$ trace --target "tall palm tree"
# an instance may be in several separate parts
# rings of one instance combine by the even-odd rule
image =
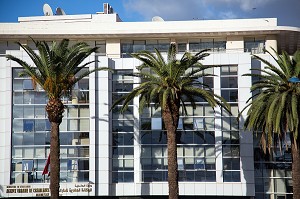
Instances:
[[[131,100],[132,100],[139,95],[139,107],[140,113],[147,106],[154,102],[156,107],[161,107],[162,113],[162,118],[164,122],[167,133],[168,161],[168,173],[169,195],[169,199],[177,199],[179,194],[178,185],[178,175],[177,152],[176,130],[177,130],[179,119],[179,109],[182,104],[185,111],[185,101],[189,101],[195,109],[195,97],[200,97],[212,107],[214,107],[218,105],[224,107],[228,110],[228,105],[222,98],[214,94],[211,89],[210,89],[200,81],[198,81],[201,77],[209,75],[204,73],[204,70],[215,66],[203,66],[199,61],[210,54],[202,51],[194,55],[187,52],[183,55],[181,59],[176,59],[176,46],[173,42],[168,49],[167,61],[163,58],[160,52],[156,48],[154,54],[148,51],[140,51],[142,52],[132,54],[133,57],[141,61],[143,63],[137,68],[139,72],[132,75],[141,78],[142,83],[128,94],[118,99],[113,105],[113,107],[122,102],[124,102],[120,112],[124,112],[127,108]]]
[[[11,55],[7,55],[7,59],[14,61],[23,67],[24,71],[20,75],[25,75],[32,78],[34,85],[39,84],[45,91],[49,99],[45,109],[48,115],[48,118],[51,124],[50,157],[50,167],[51,171],[50,180],[50,184],[51,198],[59,198],[60,166],[60,151],[59,128],[63,118],[64,106],[61,99],[64,95],[71,93],[72,89],[77,82],[96,70],[102,70],[107,68],[101,68],[83,72],[82,74],[78,74],[82,69],[94,61],[83,63],[86,58],[97,50],[97,47],[92,48],[82,41],[71,46],[70,47],[68,39],[63,39],[62,41],[58,42],[53,41],[51,47],[44,41],[33,41],[38,51],[37,53],[31,48],[29,46],[18,43],[21,48],[27,53],[35,65],[31,65],[20,59]]]
[[[277,66],[266,60],[258,56],[253,56],[257,59],[266,64],[265,69],[255,69],[259,74],[245,74],[248,76],[257,77],[261,80],[252,83],[251,92],[258,92],[250,98],[251,102],[249,102],[245,109],[249,108],[244,126],[250,130],[262,132],[262,138],[261,142],[265,150],[275,144],[275,139],[283,141],[289,136],[291,141],[292,155],[292,167],[293,189],[293,199],[300,199],[300,140],[299,136],[300,130],[300,81],[300,49],[291,57],[284,51],[280,55],[274,50],[275,57],[268,50],[267,52],[276,62]]]

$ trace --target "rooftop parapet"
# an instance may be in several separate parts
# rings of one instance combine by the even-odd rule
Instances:
[[[53,12],[51,8],[48,4],[45,4],[43,8],[44,14],[44,16],[19,17],[18,16],[18,20],[20,23],[29,22],[61,22],[65,23],[84,22],[90,22],[94,21],[101,22],[120,22],[122,21],[116,12],[115,14],[113,10],[113,9],[108,3],[104,3],[103,6],[103,12],[98,12],[95,14],[86,14],[72,15],[68,15],[60,8],[56,8],[56,14],[53,14]]]

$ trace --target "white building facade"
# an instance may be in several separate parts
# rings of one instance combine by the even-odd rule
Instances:
[[[290,152],[272,154],[268,159],[262,157],[257,140],[251,133],[243,130],[243,120],[237,121],[236,116],[242,110],[251,94],[252,79],[242,75],[250,72],[251,68],[261,67],[260,63],[252,59],[251,54],[257,54],[271,60],[270,56],[264,54],[263,49],[287,50],[290,54],[300,48],[300,28],[278,26],[275,18],[261,19],[211,20],[131,22],[122,22],[117,14],[100,13],[93,15],[64,15],[32,17],[20,17],[18,23],[0,23],[0,176],[0,197],[49,196],[49,178],[41,175],[50,150],[50,127],[44,109],[47,99],[44,91],[39,88],[34,89],[29,78],[17,76],[21,69],[17,64],[4,58],[7,53],[31,63],[29,56],[13,42],[18,41],[34,48],[31,39],[50,41],[68,38],[72,42],[84,41],[91,45],[100,47],[98,52],[90,56],[88,61],[98,60],[86,68],[109,67],[117,71],[112,74],[106,71],[97,72],[82,80],[75,86],[72,96],[62,99],[66,106],[63,121],[60,127],[61,157],[61,196],[137,197],[146,198],[150,196],[164,197],[168,195],[166,141],[160,110],[150,107],[142,113],[138,113],[138,98],[133,102],[125,114],[119,114],[118,108],[110,111],[113,101],[134,88],[141,81],[125,74],[129,72],[134,72],[140,63],[128,55],[133,52],[158,49],[165,54],[171,42],[176,42],[179,56],[185,51],[196,52],[209,47],[211,54],[203,60],[202,64],[220,66],[211,71],[215,76],[202,78],[203,82],[211,86],[216,94],[223,96],[231,104],[233,116],[217,108],[215,112],[207,104],[199,99],[196,110],[188,106],[188,116],[181,116],[179,128],[180,137],[178,145],[179,192],[181,196],[224,198],[292,198],[291,183],[291,165]]]

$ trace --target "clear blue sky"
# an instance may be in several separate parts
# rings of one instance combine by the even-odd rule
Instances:
[[[264,18],[273,17],[278,18],[278,24],[280,25],[300,27],[300,0],[105,0],[22,0],[0,0],[0,22],[17,22],[18,17],[33,16],[39,16],[43,15],[43,5],[48,2],[55,14],[55,8],[60,7],[68,14],[92,14],[103,11],[103,3],[109,3],[118,14],[123,21],[150,21],[153,16],[160,16],[165,20],[219,19],[248,18]]]
[[[50,5],[54,14],[57,7],[61,7],[68,15],[81,14],[93,14],[103,11],[103,3],[108,2],[120,16],[123,16],[123,21],[125,19],[129,21],[134,21],[134,16],[138,15],[138,13],[132,14],[129,12],[127,12],[123,5],[121,0],[106,1],[100,0],[0,0],[0,22],[17,22],[18,17],[37,16],[43,16],[43,5],[46,3]],[[138,17],[137,20],[143,20],[142,17]]]

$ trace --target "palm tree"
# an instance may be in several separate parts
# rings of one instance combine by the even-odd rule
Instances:
[[[82,69],[94,61],[88,62],[83,64],[83,62],[86,58],[97,50],[97,47],[91,48],[86,43],[82,42],[77,43],[69,47],[69,39],[64,39],[59,42],[52,42],[51,47],[44,41],[33,41],[38,51],[38,53],[33,50],[29,46],[18,43],[21,48],[27,53],[35,65],[31,65],[18,58],[8,54],[6,59],[14,61],[23,67],[24,71],[20,75],[25,75],[31,77],[34,85],[39,84],[45,91],[49,99],[45,109],[48,115],[48,118],[51,124],[50,157],[50,167],[51,171],[50,180],[50,184],[51,198],[59,198],[60,166],[60,151],[59,128],[63,118],[64,106],[61,99],[64,96],[69,94],[76,83],[80,80],[96,70],[102,70],[107,68],[100,68],[89,71],[89,70],[79,74]]]
[[[248,108],[247,117],[244,124],[247,129],[262,133],[262,138],[261,142],[265,152],[268,147],[270,150],[272,145],[276,145],[275,139],[283,141],[289,136],[291,141],[292,155],[292,167],[293,189],[293,199],[300,199],[300,140],[299,135],[300,131],[300,119],[299,121],[300,113],[300,49],[291,57],[284,50],[280,56],[274,49],[275,58],[268,50],[267,52],[276,62],[277,66],[258,56],[253,56],[257,59],[266,64],[265,69],[255,69],[259,74],[245,74],[248,76],[257,77],[261,80],[254,82],[251,88],[251,92],[258,92],[249,99],[250,101],[244,110]]]
[[[179,194],[178,187],[178,175],[177,152],[177,146],[176,135],[179,119],[179,111],[181,104],[186,113],[185,102],[188,100],[195,109],[195,97],[200,97],[212,107],[218,106],[225,107],[228,111],[228,106],[222,98],[214,94],[211,90],[198,79],[211,74],[204,74],[204,70],[215,66],[203,66],[199,61],[210,54],[202,51],[194,55],[186,52],[179,61],[176,58],[176,46],[173,42],[168,49],[167,61],[163,58],[160,52],[156,48],[154,54],[148,51],[140,51],[142,52],[132,54],[133,57],[141,61],[143,63],[137,68],[139,72],[131,75],[141,78],[142,83],[128,94],[118,99],[113,105],[113,107],[122,102],[124,102],[120,112],[124,112],[127,108],[131,100],[132,100],[139,95],[139,109],[141,113],[144,108],[152,103],[154,103],[156,107],[161,107],[162,112],[162,116],[167,134],[168,160],[168,172],[169,194],[169,199],[177,199]]]

